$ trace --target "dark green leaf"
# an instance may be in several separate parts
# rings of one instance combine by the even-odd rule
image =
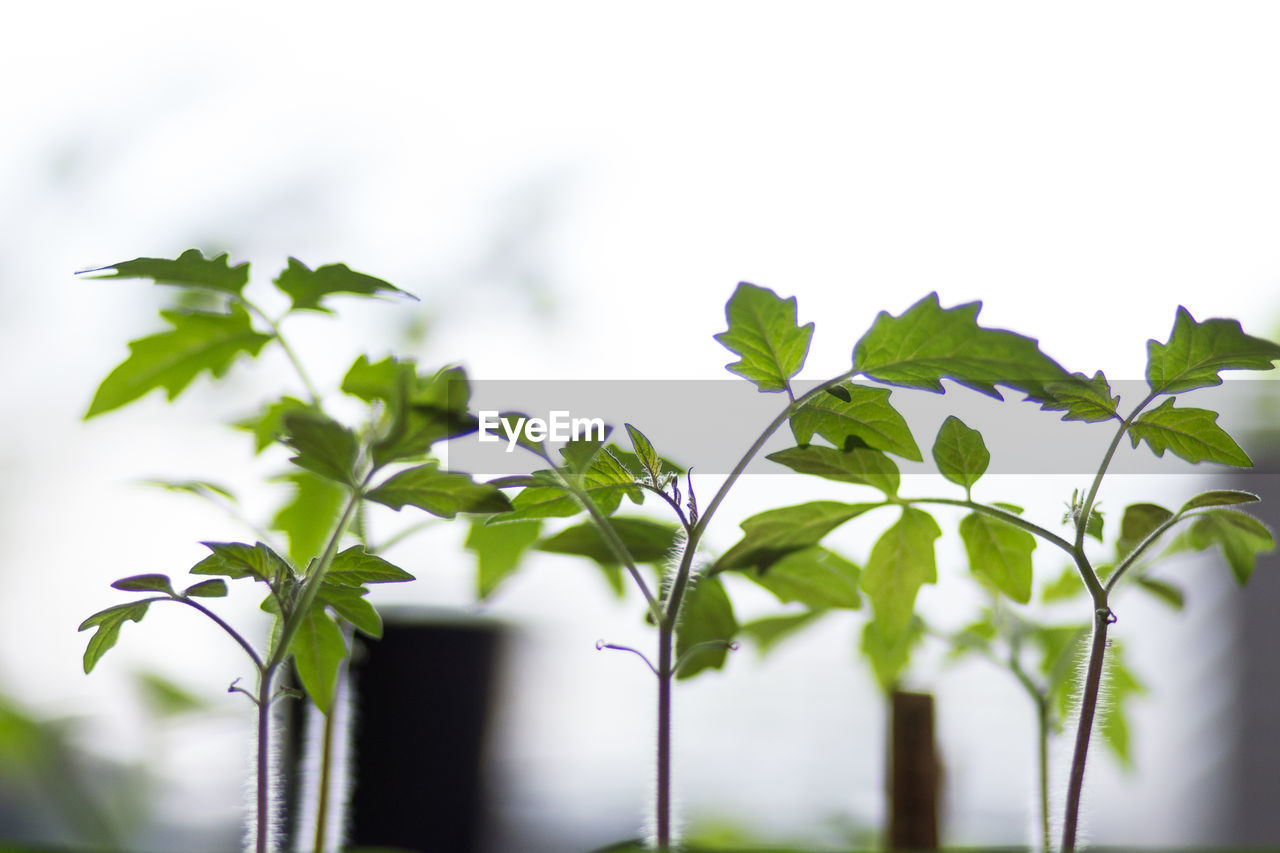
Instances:
[[[1179,587],[1165,581],[1145,576],[1141,576],[1135,579],[1139,587],[1150,593],[1176,610],[1181,611],[1185,605],[1185,592]]]
[[[1022,604],[1030,602],[1033,565],[1032,554],[1036,546],[1036,539],[1032,534],[998,519],[975,512],[964,517],[960,522],[959,531],[963,540],[971,571],[988,582],[1011,599]]]
[[[1008,331],[981,327],[976,321],[982,305],[979,301],[942,310],[936,292],[927,296],[896,318],[883,311],[853,350],[854,369],[869,377],[888,384],[942,393],[941,379],[949,379],[997,399],[1004,399],[994,386],[1004,385],[1024,392],[1034,400],[1048,399],[1045,383],[1067,381],[1070,377],[1063,368],[1040,351],[1037,341]]]
[[[728,370],[745,378],[757,385],[760,391],[773,392],[786,390],[789,386],[789,379],[797,374],[804,364],[814,328],[812,322],[802,327],[797,325],[795,298],[781,299],[772,290],[741,282],[726,306],[727,331],[716,335],[715,339],[740,357],[740,361],[727,365]]]
[[[112,588],[124,591],[151,591],[164,593],[168,595],[175,595],[170,579],[165,574],[142,574],[119,579],[111,584]]]
[[[924,625],[917,617],[912,617],[905,630],[891,637],[886,635],[881,624],[876,620],[869,621],[864,625],[860,649],[869,661],[878,684],[888,693],[896,687],[902,674],[908,666],[913,648],[918,645],[924,635]]]
[[[1261,499],[1256,495],[1249,492],[1229,489],[1210,490],[1195,496],[1186,502],[1177,513],[1182,515],[1194,509],[1245,504],[1257,502]]]
[[[237,428],[252,432],[254,436],[255,453],[260,453],[265,449],[284,437],[287,432],[284,421],[286,415],[295,412],[321,414],[316,407],[290,396],[286,396],[268,405],[258,414],[237,421],[233,425]]]
[[[130,355],[102,381],[86,414],[87,419],[125,405],[154,389],[164,388],[169,400],[173,400],[205,369],[216,379],[225,375],[237,357],[244,352],[254,357],[273,336],[253,331],[248,311],[234,303],[228,313],[161,311],[161,316],[174,328],[129,342]]]
[[[792,635],[824,614],[822,610],[807,610],[794,614],[765,617],[753,620],[740,626],[740,632],[751,638],[758,647],[759,654],[763,656],[773,649],[782,640]]]
[[[356,545],[339,552],[335,557],[325,577],[326,582],[340,586],[355,587],[371,583],[389,583],[410,581],[414,579],[413,575],[378,556],[367,553],[363,545]]]
[[[676,678],[687,679],[708,668],[722,668],[728,652],[727,645],[737,633],[738,625],[728,596],[718,578],[702,577],[694,579],[687,589],[681,606],[677,631],[676,655],[680,665]],[[691,652],[686,659],[684,655],[702,643],[716,644]]]
[[[969,490],[985,472],[990,462],[990,454],[980,433],[970,428],[955,416],[949,416],[941,425],[932,449],[932,454],[940,472],[947,479]]]
[[[332,701],[340,667],[347,654],[347,648],[342,631],[325,612],[323,603],[318,603],[302,618],[290,648],[302,686],[322,713],[328,713]]]
[[[1191,547],[1202,551],[1215,544],[1219,545],[1237,581],[1242,585],[1247,582],[1253,570],[1257,554],[1274,549],[1274,541],[1271,533],[1266,526],[1252,516],[1234,510],[1216,509],[1199,514],[1186,533],[1187,542]]]
[[[1133,447],[1137,448],[1139,441],[1145,441],[1158,457],[1163,457],[1165,450],[1172,450],[1174,454],[1192,463],[1207,461],[1247,468],[1252,464],[1249,458],[1230,436],[1216,424],[1218,413],[1203,409],[1174,407],[1175,398],[1169,398],[1157,408],[1143,413],[1130,425],[1130,436]]]
[[[895,645],[909,628],[917,593],[921,585],[936,582],[936,566],[933,542],[942,534],[936,522],[927,512],[906,505],[899,520],[882,535],[873,547],[862,574],[862,588],[871,601],[881,636],[887,645]]]
[[[656,562],[664,560],[671,554],[678,532],[676,527],[644,518],[616,517],[607,519],[635,563]],[[618,565],[622,563],[605,541],[595,523],[585,523],[564,530],[538,543],[535,548],[541,551],[587,557],[603,565]]]
[[[636,456],[649,477],[649,482],[656,487],[661,487],[663,472],[662,461],[651,443],[640,430],[629,423],[625,425]]]
[[[318,597],[323,603],[331,607],[345,620],[370,637],[377,638],[382,637],[382,621],[376,609],[365,597],[368,592],[367,588],[337,585],[326,582],[321,584]]]
[[[858,587],[860,569],[853,563],[824,547],[812,546],[783,556],[766,569],[748,572],[748,577],[772,593],[783,603],[799,602],[813,609],[841,608],[856,609],[862,607]]]
[[[517,522],[499,525],[487,525],[482,518],[473,519],[464,546],[476,554],[478,566],[477,579],[477,598],[487,599],[504,579],[514,572],[526,550],[539,538],[542,524],[537,521]]]
[[[373,445],[373,460],[379,466],[395,461],[421,459],[435,442],[467,434],[476,430],[480,424],[467,410],[470,397],[470,386],[464,371],[458,367],[445,368],[428,377],[419,376],[412,360],[399,361],[389,358],[371,366],[362,356],[352,367],[343,382],[343,390],[368,401],[383,400],[387,404],[389,424],[383,434]]]
[[[1042,411],[1066,411],[1061,420],[1077,420],[1088,422],[1100,422],[1121,417],[1118,410],[1120,400],[1118,396],[1113,397],[1110,386],[1102,372],[1098,371],[1091,379],[1080,373],[1071,374],[1066,380],[1045,383],[1046,397],[1041,405]]]
[[[750,517],[742,522],[743,538],[721,557],[714,566],[713,572],[753,567],[766,568],[788,553],[816,544],[836,527],[880,505],[871,503],[853,504],[831,501],[817,501],[809,503],[769,510]]]
[[[904,418],[889,402],[890,389],[846,383],[826,389],[829,393],[812,397],[790,417],[791,430],[799,444],[809,444],[814,434],[820,435],[837,448],[844,448],[851,435],[870,447],[915,461],[922,461],[921,453]],[[839,390],[839,395],[830,393]]]
[[[1121,523],[1120,536],[1116,544],[1117,559],[1121,560],[1126,556],[1149,535],[1174,516],[1173,513],[1161,506],[1149,503],[1138,503],[1126,507]]]
[[[207,260],[198,249],[185,250],[177,259],[140,258],[78,273],[83,274],[105,270],[114,270],[112,274],[88,276],[97,279],[149,278],[159,284],[210,289],[236,295],[240,295],[249,277],[249,264],[245,262],[231,268],[226,253]]]
[[[367,356],[361,353],[343,378],[340,387],[343,392],[368,402],[377,400],[390,401],[411,388],[417,377],[417,368],[412,360],[400,360],[390,356],[376,363],[370,362]]]
[[[288,540],[290,557],[296,565],[305,566],[310,559],[320,554],[336,526],[347,495],[347,490],[332,480],[306,470],[294,470],[278,478],[293,485],[293,497],[276,514],[270,524],[271,529],[282,532]]]
[[[190,586],[183,591],[182,595],[186,597],[210,598],[227,597],[228,589],[226,582],[219,578],[199,582]]]
[[[1244,334],[1238,320],[1212,319],[1197,323],[1186,308],[1179,306],[1169,341],[1165,345],[1153,340],[1148,342],[1147,380],[1154,394],[1173,394],[1197,388],[1222,384],[1219,371],[1231,369],[1270,370],[1274,360],[1280,359],[1280,345]]]
[[[250,577],[260,581],[273,582],[282,577],[291,576],[292,570],[285,561],[264,543],[258,542],[253,545],[235,543],[201,542],[214,553],[190,568],[191,573],[201,575],[219,575],[234,579]]]
[[[417,300],[413,296],[383,280],[353,271],[344,264],[330,264],[312,270],[295,258],[290,257],[286,268],[275,280],[275,285],[292,299],[291,310],[310,310],[331,313],[329,309],[322,304],[322,300],[329,295],[340,293],[360,295],[372,295],[382,292],[398,294]]]
[[[98,661],[117,641],[121,627],[127,621],[140,622],[147,612],[150,601],[144,600],[115,606],[99,611],[88,618],[77,628],[80,632],[96,625],[98,629],[90,639],[83,657],[83,667],[86,674],[92,671]]]
[[[320,413],[295,411],[287,413],[282,417],[286,433],[284,440],[298,454],[289,460],[299,466],[336,482],[354,487],[356,483],[355,467],[359,452],[357,439],[350,429]]]
[[[367,494],[369,499],[398,510],[409,504],[442,518],[452,518],[459,512],[482,513],[504,512],[512,509],[512,505],[501,491],[488,484],[476,483],[467,474],[439,471],[437,462],[431,461],[398,473]]]
[[[767,459],[786,466],[799,473],[814,475],[841,482],[872,486],[890,496],[896,495],[900,481],[899,471],[895,463],[884,453],[867,447],[857,447],[844,451],[817,445],[807,445],[768,454]]]

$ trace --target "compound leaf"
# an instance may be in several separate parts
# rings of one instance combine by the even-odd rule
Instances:
[[[329,295],[340,293],[360,295],[372,295],[382,292],[398,294],[417,300],[413,296],[383,280],[353,271],[343,263],[326,265],[313,270],[291,256],[286,267],[274,281],[276,287],[292,299],[291,310],[309,310],[331,313],[329,309],[322,304],[322,300]]]
[[[433,460],[396,474],[367,494],[367,498],[397,510],[409,504],[442,518],[453,518],[458,512],[479,513],[493,513],[511,510],[513,505],[500,490],[489,484],[476,483],[468,474],[440,471],[437,462]]]
[[[1230,369],[1270,370],[1273,361],[1280,358],[1280,345],[1244,334],[1238,320],[1212,319],[1197,323],[1185,307],[1179,306],[1169,342],[1162,344],[1152,339],[1148,343],[1147,381],[1154,394],[1172,394],[1197,388],[1221,385],[1220,371]]]
[[[790,418],[791,429],[799,445],[809,444],[814,434],[820,435],[837,448],[844,448],[851,436],[873,448],[915,461],[922,461],[921,453],[904,418],[890,403],[890,389],[845,382],[827,389],[827,393],[814,396],[805,402]]]
[[[757,385],[760,391],[773,392],[788,390],[790,378],[800,372],[806,358],[814,328],[813,322],[802,327],[797,324],[797,304],[795,298],[782,299],[772,290],[741,282],[726,306],[727,331],[715,335],[715,339],[740,357],[740,361],[727,365],[728,370],[745,378]]]
[[[909,627],[917,593],[921,585],[936,582],[936,563],[933,543],[942,533],[936,522],[927,512],[906,505],[899,520],[881,535],[872,549],[862,574],[862,589],[870,599],[882,639],[889,645],[896,644]]]
[[[1176,455],[1192,463],[1207,461],[1241,467],[1251,466],[1251,460],[1229,435],[1216,424],[1218,413],[1204,409],[1175,407],[1172,396],[1159,406],[1140,415],[1130,426],[1130,437],[1134,448],[1144,440],[1158,457],[1163,457],[1165,450],[1171,450]]]
[[[239,296],[249,277],[249,263],[244,262],[233,267],[229,265],[228,254],[206,259],[198,249],[187,249],[176,259],[140,258],[78,273],[84,274],[106,270],[114,270],[112,274],[87,276],[96,279],[148,278],[159,284],[210,289]]]

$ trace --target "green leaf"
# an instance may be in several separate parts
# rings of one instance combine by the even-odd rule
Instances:
[[[347,648],[342,631],[334,621],[326,614],[322,603],[317,603],[301,620],[289,651],[293,654],[298,675],[303,687],[321,712],[327,714],[332,701],[340,667],[347,654]]]
[[[316,407],[290,396],[286,396],[266,406],[258,414],[247,417],[235,422],[233,426],[253,433],[255,454],[260,453],[286,435],[287,431],[284,420],[286,415],[297,412],[315,414],[322,414]]]
[[[1032,534],[998,519],[978,513],[971,513],[961,520],[959,527],[971,570],[974,574],[990,582],[994,587],[1014,601],[1023,604],[1030,602],[1031,595],[1033,564],[1032,554],[1036,546],[1036,539]]]
[[[936,522],[927,512],[906,505],[899,520],[882,535],[873,547],[862,574],[862,588],[870,599],[882,639],[889,645],[896,644],[909,627],[917,593],[921,585],[936,582],[936,566],[933,542],[942,534]]]
[[[254,357],[273,336],[254,331],[248,312],[238,304],[233,304],[228,313],[161,311],[161,315],[173,328],[129,342],[130,355],[102,381],[85,416],[85,420],[125,405],[157,388],[164,388],[171,402],[205,369],[216,379],[224,376],[238,356],[245,353]]]
[[[995,388],[997,384],[1020,390],[1036,401],[1049,398],[1045,383],[1068,381],[1070,374],[1040,351],[1037,340],[1008,331],[981,327],[976,321],[982,305],[978,301],[942,310],[936,293],[932,292],[896,318],[882,311],[853,350],[854,367],[862,374],[883,383],[942,393],[941,379],[948,379],[997,399],[1004,399]]]
[[[806,610],[795,614],[764,617],[748,622],[740,626],[740,632],[750,637],[757,646],[759,653],[762,657],[775,648],[780,641],[791,636],[823,615],[823,610]]]
[[[229,594],[226,582],[219,578],[199,582],[185,589],[182,594],[184,597],[213,598],[225,597]]]
[[[111,584],[112,588],[124,591],[149,591],[160,592],[171,596],[175,594],[169,577],[163,574],[142,574],[119,579]]]
[[[249,265],[246,261],[231,268],[226,253],[207,260],[198,249],[187,249],[177,259],[139,258],[96,269],[86,270],[76,273],[81,275],[104,270],[114,270],[113,274],[87,276],[96,279],[150,278],[157,284],[210,289],[239,296],[249,277]]]
[[[1193,408],[1175,408],[1175,398],[1169,398],[1157,408],[1143,413],[1129,427],[1133,447],[1137,447],[1140,441],[1145,441],[1158,457],[1163,457],[1166,449],[1172,450],[1174,454],[1192,463],[1207,461],[1248,468],[1252,463],[1249,458],[1230,436],[1216,424],[1218,414],[1209,410]]]
[[[855,447],[845,451],[814,445],[796,447],[769,454],[767,459],[786,466],[799,473],[814,475],[841,482],[871,486],[890,496],[896,495],[900,481],[899,471],[895,463],[884,453],[867,447]]]
[[[1208,490],[1186,501],[1177,514],[1182,515],[1194,509],[1246,504],[1260,501],[1259,496],[1249,492],[1230,489]]]
[[[1257,554],[1272,550],[1275,545],[1271,532],[1262,522],[1247,514],[1232,510],[1216,509],[1207,511],[1197,516],[1185,535],[1188,543],[1192,548],[1202,551],[1215,544],[1219,546],[1238,583],[1245,584],[1252,573]]]
[[[845,448],[850,435],[860,440],[870,447],[915,461],[922,461],[921,453],[904,418],[889,402],[891,390],[846,382],[827,389],[828,393],[812,397],[790,417],[790,426],[798,444],[810,444],[813,434],[819,434],[837,448]]]
[[[1183,589],[1171,583],[1146,576],[1140,576],[1135,579],[1138,586],[1167,604],[1175,610],[1180,611],[1185,607],[1185,593]]]
[[[150,601],[144,600],[115,606],[100,611],[90,616],[79,626],[78,631],[83,631],[96,625],[98,629],[90,639],[83,657],[84,672],[88,674],[105,653],[116,644],[121,628],[126,621],[140,622],[149,609]]]
[[[1220,371],[1230,369],[1270,370],[1273,361],[1280,358],[1280,345],[1244,334],[1238,320],[1212,319],[1197,323],[1186,308],[1179,306],[1169,341],[1163,345],[1154,340],[1148,342],[1147,381],[1154,394],[1173,394],[1197,388],[1221,385]]]
[[[1106,658],[1104,687],[1108,701],[1100,704],[1097,724],[1103,740],[1126,769],[1132,769],[1132,756],[1130,752],[1126,705],[1131,698],[1146,692],[1144,687],[1124,662],[1123,646],[1117,641],[1112,641]]]
[[[783,299],[771,290],[742,282],[726,305],[727,331],[716,335],[714,339],[739,356],[741,360],[726,366],[729,371],[744,377],[757,385],[760,391],[775,392],[789,389],[789,379],[798,373],[804,364],[814,328],[813,322],[801,327],[797,325],[797,304],[794,297]]]
[[[1077,597],[1084,593],[1086,589],[1080,577],[1078,568],[1068,565],[1062,572],[1057,579],[1045,586],[1041,594],[1041,601],[1046,604],[1054,603],[1069,600]]]
[[[322,583],[317,597],[325,604],[333,608],[342,618],[367,635],[374,638],[381,638],[383,629],[380,616],[375,608],[365,597],[368,593],[368,588],[337,585],[326,582]]]
[[[906,670],[914,647],[918,645],[924,636],[924,625],[918,618],[912,617],[904,631],[892,636],[886,635],[882,624],[876,620],[869,621],[864,625],[860,648],[871,664],[873,673],[882,689],[887,692],[892,691],[898,684],[902,673]]]
[[[688,679],[708,668],[722,668],[729,650],[727,645],[737,633],[738,625],[728,596],[719,579],[712,577],[700,577],[695,579],[687,589],[681,605],[677,630],[676,653],[680,666],[676,674],[677,679]],[[690,652],[701,643],[714,643],[718,644]]]
[[[355,467],[359,453],[358,443],[353,431],[319,412],[288,412],[282,417],[286,432],[284,440],[298,454],[289,460],[299,466],[341,484],[356,487]]]
[[[134,681],[139,693],[150,712],[158,716],[175,716],[180,714],[205,711],[211,709],[209,703],[167,678],[155,673],[143,672],[134,674]]]
[[[980,433],[970,428],[955,416],[949,416],[941,425],[932,449],[932,454],[940,472],[946,479],[963,487],[968,491],[986,471],[990,461],[990,454]]]
[[[486,523],[496,525],[515,521],[570,517],[583,511],[582,507],[573,497],[560,486],[532,485],[521,490],[511,501],[512,511],[492,516]],[[608,509],[601,507],[607,514],[616,508],[622,497],[618,493],[617,498]]]
[[[276,513],[269,527],[284,534],[289,544],[289,556],[297,566],[305,566],[311,558],[321,553],[337,524],[347,495],[347,490],[330,479],[307,470],[298,469],[289,472],[277,479],[292,484],[293,490],[292,498]]]
[[[398,473],[367,494],[367,498],[397,510],[406,505],[412,505],[439,517],[452,518],[459,512],[478,513],[504,512],[512,509],[512,505],[501,491],[490,485],[475,482],[466,474],[440,471],[434,460]]]
[[[813,609],[841,608],[857,609],[862,606],[858,589],[860,568],[838,554],[820,546],[814,546],[786,554],[766,569],[746,573],[752,580],[772,593],[783,603],[799,602]]]
[[[1102,511],[1095,505],[1091,510],[1086,525],[1086,534],[1094,538],[1099,542],[1103,541],[1104,515]]]
[[[624,462],[616,448],[610,444],[596,454],[581,479],[581,485],[590,492],[603,488],[613,487],[629,497],[633,503],[640,504],[643,500],[643,493],[637,484],[641,471],[634,471]],[[566,448],[575,444],[571,442]]]
[[[607,520],[636,563],[661,562],[671,554],[678,532],[675,526],[641,518],[615,516]],[[607,544],[595,523],[589,522],[566,529],[538,543],[535,547],[540,551],[586,557],[604,565],[619,565],[621,561]]]
[[[1126,556],[1149,535],[1174,516],[1173,513],[1161,506],[1149,503],[1138,503],[1126,507],[1121,523],[1120,536],[1116,544],[1117,559],[1121,560]]]
[[[290,257],[286,268],[275,280],[275,286],[292,299],[291,310],[309,310],[331,313],[329,309],[322,304],[322,300],[329,295],[340,293],[360,295],[372,295],[383,292],[405,296],[417,301],[415,297],[383,280],[353,271],[344,264],[330,264],[312,270],[295,258]]]
[[[404,582],[414,580],[413,575],[378,556],[367,553],[363,545],[356,545],[339,552],[335,557],[325,576],[325,582],[341,586],[356,587],[371,583],[387,583]]]
[[[1078,420],[1088,422],[1100,422],[1113,419],[1121,419],[1118,409],[1120,398],[1112,395],[1110,386],[1102,372],[1098,371],[1091,379],[1080,373],[1074,373],[1064,380],[1046,383],[1045,388],[1046,396],[1040,408],[1046,411],[1064,411],[1063,421]]]
[[[412,360],[399,361],[389,358],[372,366],[362,356],[352,367],[343,383],[343,390],[370,401],[385,400],[389,415],[389,424],[384,433],[373,445],[373,460],[379,466],[395,461],[421,459],[435,442],[467,434],[478,429],[478,422],[467,410],[470,397],[470,385],[464,371],[458,367],[445,368],[428,377],[419,376]]]
[[[1049,696],[1058,713],[1058,725],[1066,718],[1077,689],[1082,658],[1087,652],[1090,630],[1088,626],[1071,625],[1033,626],[1031,637],[1041,651],[1040,671],[1046,677]]]
[[[880,505],[871,503],[851,504],[833,501],[817,501],[804,504],[769,510],[750,517],[742,522],[743,538],[721,557],[714,566],[713,572],[752,567],[767,568],[787,553],[814,545],[838,526]]]
[[[477,597],[483,600],[489,598],[501,582],[516,570],[523,555],[538,538],[541,530],[541,523],[537,521],[517,522],[499,525],[487,525],[482,518],[472,520],[464,546],[476,554],[478,567],[477,578]]]
[[[635,454],[648,476],[650,484],[660,488],[664,473],[662,461],[651,443],[640,430],[626,422],[625,427],[628,433]]]
[[[234,494],[228,489],[220,485],[205,481],[194,480],[176,481],[154,480],[143,480],[141,484],[176,492],[181,492],[198,496],[210,500],[221,498],[232,503],[237,502]]]
[[[250,577],[260,581],[275,583],[279,578],[292,576],[292,570],[286,562],[270,548],[261,542],[250,545],[243,543],[201,542],[214,553],[190,568],[190,572],[199,575],[217,575],[235,579]]]

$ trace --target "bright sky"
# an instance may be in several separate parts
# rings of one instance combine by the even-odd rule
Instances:
[[[1280,111],[1280,10],[1269,4],[1106,3],[706,4],[519,4],[85,3],[30,4],[8,14],[10,39],[1,57],[0,280],[10,308],[0,318],[9,417],[0,458],[4,621],[0,628],[0,687],[53,714],[122,689],[80,677],[78,619],[102,604],[109,579],[186,560],[209,518],[194,511],[149,531],[143,516],[169,504],[126,485],[142,475],[186,476],[237,465],[244,449],[198,421],[224,409],[215,393],[173,415],[158,404],[82,426],[77,422],[98,380],[124,353],[123,342],[153,329],[153,297],[140,285],[77,282],[73,270],[200,245],[252,261],[262,280],[292,254],[314,264],[340,260],[417,293],[436,318],[426,353],[431,360],[462,360],[481,377],[705,378],[722,376],[727,354],[712,340],[735,282],[746,279],[798,297],[801,321],[818,323],[806,377],[819,378],[845,370],[852,345],[880,309],[897,313],[932,289],[948,304],[983,299],[985,323],[1031,333],[1068,368],[1140,378],[1147,338],[1166,338],[1179,303],[1198,317],[1237,316],[1257,335],[1280,327]],[[348,332],[322,321],[298,329],[313,358],[339,367],[329,341]],[[1014,807],[964,825],[975,840],[999,840]],[[39,602],[51,576],[63,587],[52,632]],[[396,305],[355,312],[366,331],[395,314]],[[878,757],[863,781],[875,786]]]

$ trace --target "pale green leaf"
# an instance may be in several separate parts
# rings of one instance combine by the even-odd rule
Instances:
[[[837,448],[844,448],[851,436],[873,448],[915,461],[922,461],[921,453],[904,418],[889,402],[891,390],[846,382],[828,389],[828,393],[817,395],[806,402],[790,418],[791,428],[798,444],[810,444],[813,434],[820,435]]]
[[[882,624],[877,620],[868,621],[863,628],[860,649],[870,663],[877,682],[884,691],[889,692],[896,688],[903,673],[909,664],[912,651],[924,637],[924,624],[916,617],[911,617],[906,629],[893,636],[888,636],[884,633]]]
[[[986,471],[990,461],[990,454],[980,433],[965,424],[956,416],[948,416],[941,426],[932,448],[932,454],[940,472],[948,480],[962,486],[968,491]]]
[[[879,505],[871,503],[851,504],[833,501],[816,501],[809,503],[769,510],[750,517],[742,522],[743,538],[721,557],[713,567],[714,572],[752,567],[767,568],[787,553],[816,544],[835,528]]]
[[[1280,356],[1280,345],[1244,334],[1238,320],[1212,319],[1197,323],[1186,308],[1179,306],[1169,342],[1162,344],[1154,340],[1148,342],[1147,380],[1153,393],[1172,394],[1197,388],[1221,385],[1220,370],[1235,369],[1269,370]]]
[[[787,554],[765,569],[746,572],[747,576],[772,593],[783,603],[799,602],[813,609],[841,608],[856,609],[862,607],[858,587],[860,568],[838,554],[820,546],[813,546]]]
[[[1137,447],[1140,441],[1145,441],[1158,457],[1163,457],[1165,450],[1171,450],[1176,455],[1192,463],[1207,461],[1247,468],[1252,464],[1250,459],[1231,437],[1216,424],[1218,413],[1204,409],[1175,407],[1173,398],[1169,398],[1157,408],[1143,413],[1130,426],[1130,436],[1133,446]]]
[[[293,657],[301,684],[321,712],[327,714],[333,698],[340,667],[347,654],[347,646],[341,629],[326,613],[322,603],[318,602],[310,611],[302,617],[289,650]]]
[[[1220,489],[1203,492],[1186,501],[1177,514],[1182,515],[1194,509],[1246,504],[1260,501],[1259,496],[1249,492],[1231,489]]]
[[[440,471],[436,461],[429,462],[398,473],[367,494],[367,498],[397,510],[407,505],[415,506],[439,517],[452,518],[459,512],[476,513],[492,513],[508,511],[513,507],[503,493],[489,484],[477,483],[467,474]]]
[[[477,576],[477,597],[483,600],[488,598],[495,591],[499,584],[515,571],[523,555],[539,537],[542,524],[537,521],[517,522],[498,525],[487,525],[482,518],[472,520],[464,546],[476,554],[478,567]]]
[[[1198,515],[1186,532],[1186,540],[1192,548],[1202,551],[1216,544],[1220,547],[1237,581],[1242,585],[1247,582],[1254,568],[1257,554],[1273,550],[1275,544],[1271,532],[1264,524],[1251,516],[1234,510],[1214,509]]]
[[[672,554],[678,532],[675,526],[642,518],[613,516],[607,520],[635,563],[661,562]],[[564,529],[534,546],[540,551],[586,557],[604,565],[618,565],[622,562],[607,543],[594,521]]]
[[[774,649],[781,641],[793,635],[822,616],[825,611],[819,610],[806,610],[799,613],[764,617],[740,625],[740,633],[750,637],[757,647],[759,653],[762,657]]]
[[[1033,564],[1032,554],[1036,546],[1036,539],[1032,534],[998,519],[975,512],[964,517],[960,522],[959,531],[963,540],[971,572],[989,582],[1016,603],[1029,603],[1031,595]]]
[[[1173,517],[1173,513],[1164,507],[1150,503],[1140,503],[1127,506],[1122,517],[1120,535],[1116,545],[1116,559],[1121,560],[1158,528]]]
[[[921,585],[936,582],[936,563],[933,543],[942,533],[936,522],[928,513],[914,507],[906,506],[897,522],[884,532],[873,547],[862,574],[862,589],[870,599],[882,639],[889,645],[895,645],[908,628],[914,609],[916,596]]]
[[[814,327],[812,322],[802,327],[797,325],[797,307],[795,298],[782,299],[772,290],[741,282],[726,306],[727,331],[716,335],[714,339],[739,356],[741,360],[726,366],[729,371],[744,377],[757,385],[760,391],[775,392],[788,389],[790,379],[800,371],[806,358]]]
[[[769,454],[767,459],[786,466],[799,473],[814,475],[841,482],[871,486],[890,496],[896,495],[901,480],[897,466],[885,453],[865,446],[842,450],[816,445],[800,446]]]
[[[337,524],[347,497],[347,489],[330,479],[307,470],[297,469],[280,476],[279,480],[292,484],[292,497],[273,517],[270,528],[284,534],[288,541],[290,557],[296,565],[303,566],[321,553]]]

